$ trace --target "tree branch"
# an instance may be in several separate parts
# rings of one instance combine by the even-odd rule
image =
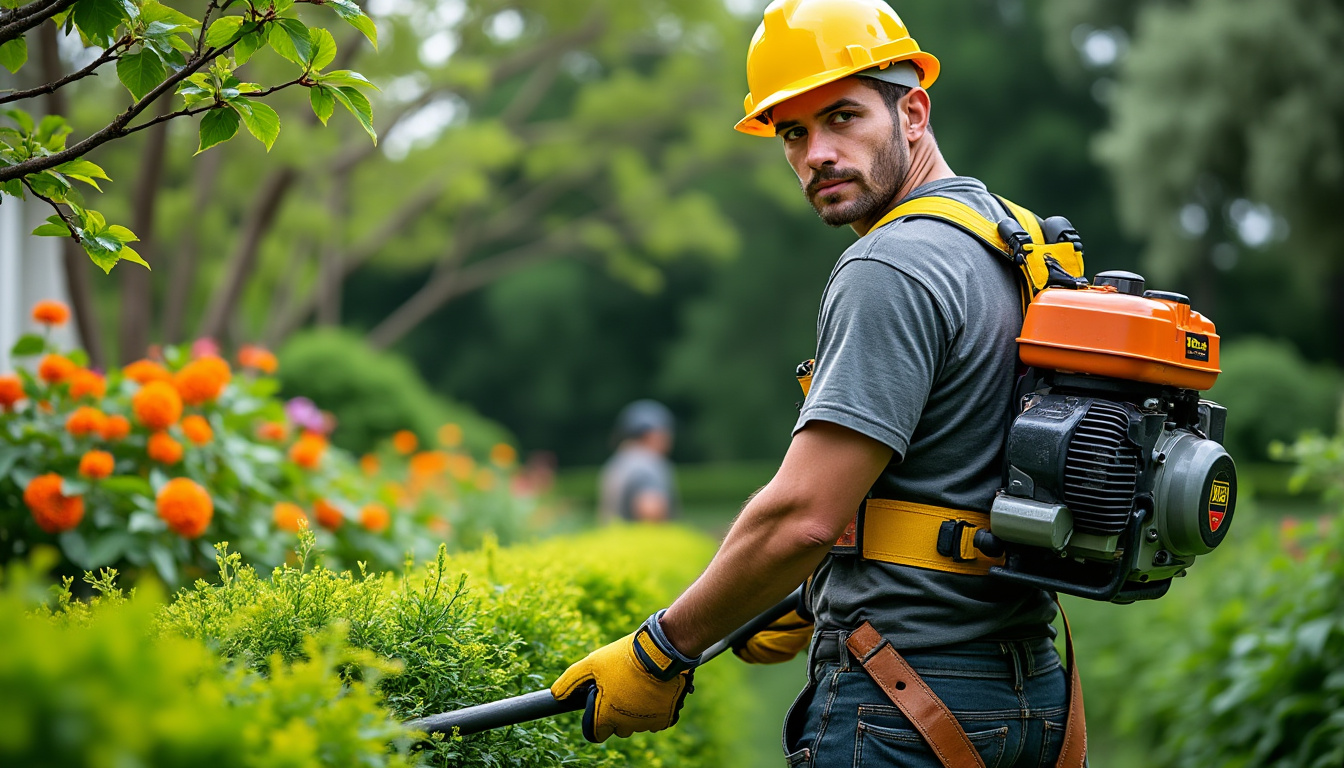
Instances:
[[[82,243],[82,240],[78,232],[80,228],[77,224],[60,206],[56,201],[37,192],[31,184],[25,179],[21,181],[33,196],[49,204],[66,225],[70,232],[71,238],[76,244]]]
[[[50,94],[71,83],[93,74],[95,70],[110,61],[121,57],[113,55],[121,46],[130,47],[130,37],[123,37],[103,52],[100,56],[87,66],[58,80],[28,90],[9,93],[0,98],[0,104],[8,103],[38,96]]]
[[[26,15],[20,15],[12,21],[0,27],[0,44],[16,39],[49,18],[63,11],[73,5],[77,0],[55,0],[48,4]],[[32,5],[14,10],[22,11]]]

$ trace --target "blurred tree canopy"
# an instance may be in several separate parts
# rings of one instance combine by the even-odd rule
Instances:
[[[1344,360],[1344,253],[1339,244],[1344,231],[1338,212],[1344,201],[1344,42],[1344,7],[1330,0],[1198,0],[1107,3],[1096,0],[1049,0],[1044,18],[1053,30],[1055,61],[1075,77],[1094,80],[1111,107],[1111,122],[1096,143],[1097,154],[1116,180],[1118,214],[1129,235],[1145,241],[1143,265],[1150,278],[1181,285],[1224,331],[1270,333],[1292,337],[1310,357]]]

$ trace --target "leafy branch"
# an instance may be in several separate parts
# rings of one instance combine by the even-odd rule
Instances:
[[[59,27],[78,30],[83,42],[105,48],[94,61],[79,70],[36,87],[0,96],[0,104],[50,94],[114,62],[118,78],[132,96],[131,104],[102,127],[67,148],[68,125],[61,115],[48,115],[38,124],[23,110],[11,109],[3,113],[16,127],[0,127],[0,194],[19,197],[31,194],[51,204],[58,214],[33,234],[70,236],[106,271],[122,258],[143,262],[126,244],[137,239],[128,229],[106,225],[101,216],[85,207],[70,179],[98,186],[96,179],[109,179],[100,167],[81,158],[102,145],[174,119],[201,115],[198,154],[235,136],[242,125],[270,151],[280,131],[279,114],[259,99],[295,85],[309,88],[313,114],[325,124],[338,103],[348,110],[376,143],[372,107],[362,89],[377,88],[361,74],[347,70],[323,71],[336,57],[336,42],[326,28],[309,28],[292,14],[296,0],[247,1],[241,15],[223,15],[236,0],[211,0],[199,20],[154,0],[42,0],[0,13],[0,64],[15,72],[28,60],[23,38],[5,39],[3,30],[34,27],[49,18]],[[296,78],[270,87],[241,81],[234,72],[264,47],[301,68]],[[352,0],[297,0],[328,7],[377,46],[377,31],[373,23]],[[152,104],[173,93],[183,98],[183,107],[134,125],[136,119]]]

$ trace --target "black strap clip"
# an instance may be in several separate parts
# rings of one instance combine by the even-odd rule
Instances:
[[[969,562],[977,558],[973,557],[961,557],[962,548],[961,544],[966,530],[975,527],[971,522],[964,520],[949,520],[942,523],[939,530],[936,546],[937,551],[939,555],[950,558],[954,562]]]

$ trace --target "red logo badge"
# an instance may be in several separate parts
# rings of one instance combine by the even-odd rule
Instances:
[[[1211,485],[1208,515],[1209,519],[1209,528],[1211,532],[1217,532],[1226,515],[1230,496],[1230,483],[1220,480],[1215,480]]]

